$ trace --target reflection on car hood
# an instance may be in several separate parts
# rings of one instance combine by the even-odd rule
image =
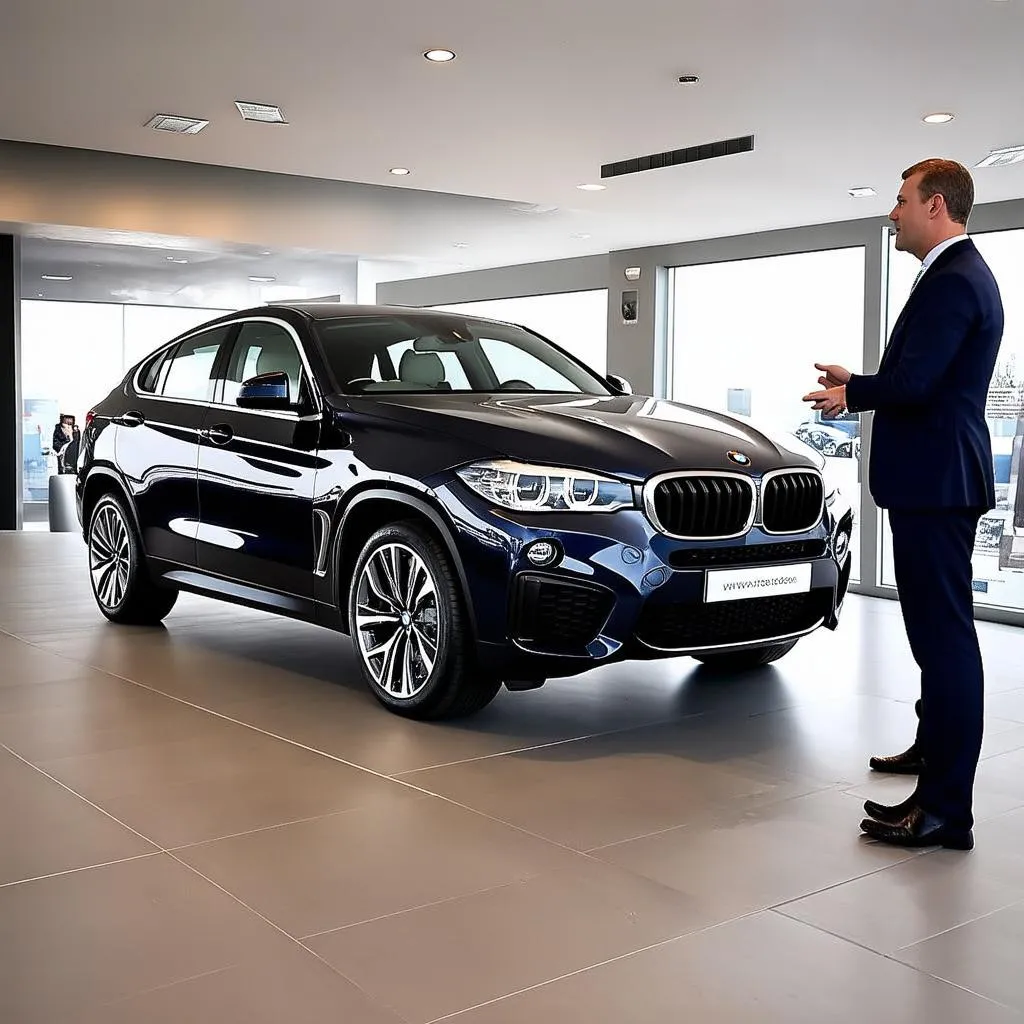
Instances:
[[[724,415],[677,403],[638,396],[603,397],[559,394],[473,395],[453,393],[405,395],[393,393],[383,396],[349,398],[349,404],[359,414],[388,418],[418,430],[442,432],[492,450],[495,455],[536,463],[584,469],[638,482],[656,473],[679,469],[738,470],[726,453],[736,451],[750,458],[749,472],[756,474],[781,467],[804,466],[822,467],[823,459],[791,434],[770,435],[744,418]]]

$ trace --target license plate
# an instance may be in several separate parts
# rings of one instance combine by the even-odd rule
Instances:
[[[802,593],[807,593],[811,590],[812,567],[810,563],[792,565],[720,570],[709,570],[706,574],[705,601],[709,603]]]

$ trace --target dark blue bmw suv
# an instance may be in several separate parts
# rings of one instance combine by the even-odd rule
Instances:
[[[817,627],[836,628],[850,573],[851,507],[823,476],[824,459],[792,436],[770,437],[742,420],[633,394],[621,377],[603,377],[539,335],[519,326],[424,310],[311,303],[267,306],[221,317],[169,342],[140,363],[86,418],[76,491],[94,592],[101,612],[115,622],[155,624],[168,614],[182,589],[302,619],[350,634],[368,687],[386,708],[414,718],[466,715],[485,706],[502,686],[521,691],[616,660],[690,655],[729,672],[774,661]]]

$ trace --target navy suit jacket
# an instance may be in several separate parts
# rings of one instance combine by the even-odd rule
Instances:
[[[974,508],[988,510],[995,506],[992,446],[984,410],[1002,336],[1004,317],[999,290],[992,273],[970,238],[951,245],[936,258],[913,290],[896,324],[875,375],[853,375],[846,388],[847,406],[853,412],[875,410],[868,473],[870,492],[879,507],[901,509]]]

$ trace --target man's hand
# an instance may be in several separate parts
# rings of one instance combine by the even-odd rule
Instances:
[[[846,411],[846,388],[844,384],[805,395],[803,401],[813,403],[813,409],[823,412],[827,416],[833,416]],[[827,379],[827,374],[822,380]]]
[[[849,371],[842,367],[834,364],[819,364],[815,363],[815,368],[823,373],[817,380],[824,388],[830,389],[845,386],[849,381],[852,375]]]

